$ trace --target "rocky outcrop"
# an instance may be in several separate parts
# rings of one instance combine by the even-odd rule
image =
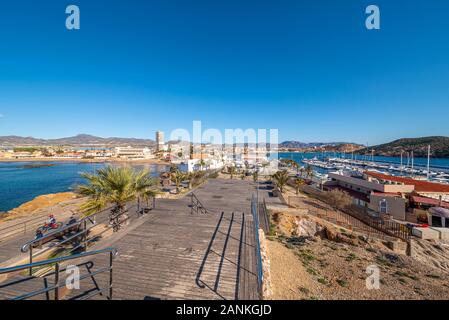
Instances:
[[[37,197],[30,201],[25,203],[18,207],[9,211],[1,216],[0,220],[4,220],[7,221],[18,217],[29,216],[42,211],[50,207],[57,205],[66,201],[73,200],[78,198],[77,194],[70,192],[62,192],[64,193],[59,193],[43,195]]]
[[[305,218],[296,218],[294,224],[294,228],[292,234],[294,236],[303,237],[307,237],[322,236],[324,235],[323,231],[326,229],[322,225],[313,220]]]

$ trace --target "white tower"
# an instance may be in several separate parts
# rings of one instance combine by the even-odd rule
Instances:
[[[161,131],[157,131],[156,134],[156,145],[157,151],[162,151],[164,148],[164,133]]]

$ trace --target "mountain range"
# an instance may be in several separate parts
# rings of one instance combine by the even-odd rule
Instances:
[[[406,138],[400,139],[387,143],[367,148],[359,144],[343,142],[312,142],[308,143],[297,141],[285,141],[279,144],[279,147],[285,149],[301,149],[307,152],[317,148],[329,151],[346,152],[356,151],[360,154],[371,154],[385,156],[400,156],[401,152],[405,155],[408,152],[413,151],[415,157],[427,157],[428,146],[431,145],[431,157],[449,157],[449,137],[439,136],[430,136],[432,137],[410,138]],[[108,138],[104,138],[86,134],[80,134],[76,136],[56,139],[42,139],[30,137],[10,136],[0,136],[0,146],[8,147],[19,146],[85,146],[107,146],[111,147],[116,146],[154,146],[156,141],[149,139],[125,138],[112,137]],[[177,141],[167,141],[168,145]]]
[[[55,146],[55,145],[62,146],[126,146],[130,145],[135,146],[151,146],[155,144],[154,140],[148,139],[124,138],[111,137],[109,138],[103,138],[86,134],[80,134],[76,136],[56,139],[40,139],[31,137],[9,136],[0,136],[0,146],[46,146],[50,145]]]
[[[297,149],[300,148],[308,148],[321,147],[328,146],[335,147],[341,145],[348,145],[353,144],[355,143],[345,142],[331,142],[327,143],[321,142],[312,142],[308,143],[297,141],[285,141],[279,144],[280,149],[281,148]]]

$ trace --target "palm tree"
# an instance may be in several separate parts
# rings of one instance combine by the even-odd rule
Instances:
[[[300,167],[299,163],[294,160],[291,160],[291,165],[293,169],[296,169],[297,174],[298,172]]]
[[[202,171],[204,166],[206,165],[206,163],[202,158],[198,163],[199,168],[200,166],[200,171]]]
[[[287,170],[283,170],[275,173],[272,177],[276,185],[279,189],[282,194],[283,190],[284,187],[287,183],[289,179],[289,176]]]
[[[234,166],[230,166],[229,168],[229,172],[231,176],[230,178],[233,179],[233,177],[236,171],[236,168]]]
[[[138,207],[138,211],[140,211],[140,206],[141,202],[145,202],[148,206],[148,201],[152,198],[154,199],[159,192],[155,187],[158,183],[158,179],[156,179],[150,176],[148,171],[144,170],[139,171],[135,171],[133,180],[134,184],[134,188],[137,194]]]
[[[294,184],[296,191],[297,196],[299,193],[299,191],[300,187],[304,185],[305,183],[303,179],[297,178],[296,180],[295,178]]]
[[[259,175],[257,171],[256,170],[253,174],[253,181],[256,183],[258,181]]]
[[[305,171],[307,178],[311,178],[309,177],[312,176],[313,172],[313,168],[312,166],[308,164],[305,168]]]
[[[175,183],[176,187],[176,192],[179,193],[180,191],[180,186],[183,180],[184,181],[187,177],[187,175],[178,170],[177,171],[172,173],[171,178],[174,183]]]
[[[170,167],[169,171],[171,175],[172,174],[175,173],[179,171],[178,167],[176,165],[172,164]]]
[[[300,167],[299,170],[301,179],[304,175],[305,170],[304,167]]]
[[[147,199],[156,195],[157,193],[156,187],[157,181],[150,176],[148,170],[136,171],[129,167],[116,167],[108,166],[98,170],[94,174],[86,173],[80,174],[87,180],[87,184],[78,185],[77,189],[78,193],[89,198],[80,208],[86,216],[91,215],[106,208],[108,205],[113,204],[109,218],[111,223],[114,227],[114,232],[120,228],[120,222],[127,219],[126,213],[126,204],[139,198]]]

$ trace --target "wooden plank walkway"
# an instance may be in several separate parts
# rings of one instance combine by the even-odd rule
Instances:
[[[155,210],[138,220],[112,237],[97,244],[91,250],[112,246],[118,248],[119,254],[115,259],[113,266],[114,299],[224,299],[228,300],[239,299],[258,299],[256,267],[254,227],[250,209],[251,194],[255,192],[255,186],[251,181],[212,179],[194,192],[208,210],[208,214],[191,213],[189,196],[178,200],[161,199],[157,201]],[[82,281],[80,290],[74,290],[66,298],[73,297],[94,287],[92,280],[89,278]],[[107,255],[93,257],[93,272],[108,265]],[[109,279],[109,273],[102,273],[94,276],[100,288],[106,287]],[[277,202],[278,199],[269,198],[267,190],[260,190],[258,197]],[[6,298],[2,293],[0,287],[0,298]],[[106,299],[99,295],[94,299]],[[60,280],[64,281],[65,274]]]
[[[194,192],[208,210],[208,214],[191,214],[189,197],[179,200],[157,200],[157,207],[141,225],[125,235],[116,245],[120,255],[114,260],[114,299],[258,299],[255,258],[253,221],[250,212],[250,198],[253,188],[250,183],[243,181],[211,180]],[[100,286],[107,284],[108,274],[97,277]],[[94,261],[98,267],[105,266],[106,257]]]

